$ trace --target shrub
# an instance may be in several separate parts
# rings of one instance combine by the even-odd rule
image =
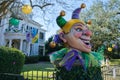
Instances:
[[[50,61],[49,56],[39,56],[39,61]]]
[[[5,73],[0,73],[0,80],[24,80],[24,77],[22,75],[18,74]]]
[[[35,56],[25,56],[25,64],[35,63],[39,62],[39,56],[37,55],[33,55]]]
[[[2,47],[0,47],[0,73],[9,73],[20,74],[24,64],[25,58],[24,54],[19,50],[14,48]]]

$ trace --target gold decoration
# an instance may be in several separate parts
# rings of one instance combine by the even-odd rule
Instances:
[[[91,25],[92,23],[92,21],[90,20],[88,20],[87,24]]]
[[[115,44],[112,44],[113,49],[115,46]]]
[[[81,8],[85,8],[86,6],[83,2],[81,5]]]
[[[22,12],[26,14],[30,14],[32,11],[32,7],[29,5],[26,5],[22,6]]]
[[[108,51],[110,51],[111,53],[112,49],[111,47],[110,47],[108,47]]]
[[[62,10],[60,13],[60,16],[65,16],[65,11]]]
[[[51,41],[49,45],[51,48],[52,48],[56,47],[56,43],[52,41]]]

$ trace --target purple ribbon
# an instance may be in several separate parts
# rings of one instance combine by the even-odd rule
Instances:
[[[53,41],[56,43],[62,43],[62,41],[59,36],[59,34],[56,34],[54,37]]]
[[[73,65],[73,64],[76,60],[77,58],[84,69],[85,69],[84,64],[84,62],[82,58],[79,53],[75,50],[71,50],[70,52],[65,55],[62,61],[63,62],[63,66],[65,66],[65,68],[69,71],[70,71]]]

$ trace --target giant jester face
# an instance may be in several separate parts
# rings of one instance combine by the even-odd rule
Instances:
[[[70,47],[78,50],[82,52],[87,52],[87,53],[91,52],[91,47],[90,42],[91,38],[90,38],[92,34],[92,33],[88,28],[87,26],[81,23],[77,23],[73,25],[69,33],[65,34],[64,38],[66,39],[67,43]]]

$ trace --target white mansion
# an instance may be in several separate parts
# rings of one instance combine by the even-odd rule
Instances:
[[[43,55],[44,57],[45,53],[45,43],[44,45],[45,39],[45,33],[47,31],[41,28],[42,26],[42,25],[36,22],[31,19],[28,19],[24,18],[23,20],[19,20],[19,24],[17,25],[11,25],[10,26],[9,21],[11,17],[8,17],[11,15],[7,15],[6,17],[1,19],[0,22],[0,46],[4,46],[17,48],[17,49],[21,50],[24,54],[28,56],[35,55]],[[36,32],[37,34],[37,38],[39,39],[34,38],[38,41],[35,42],[32,42],[33,36],[32,38],[32,34],[34,31],[38,31]]]

